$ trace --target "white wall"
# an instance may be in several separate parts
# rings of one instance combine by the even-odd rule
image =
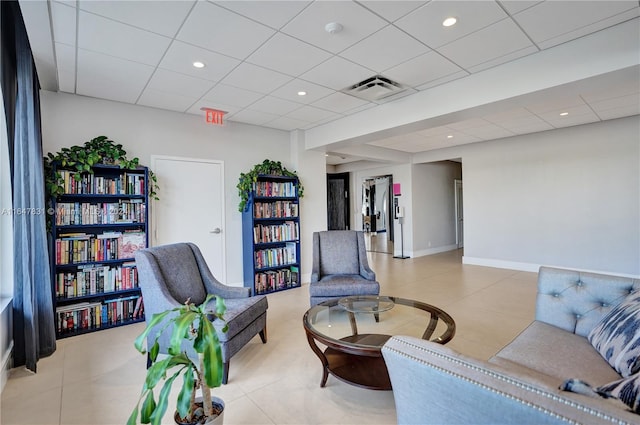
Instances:
[[[41,91],[43,142],[43,152],[55,152],[66,146],[79,145],[99,135],[105,135],[123,145],[129,157],[139,157],[142,164],[149,165],[151,155],[164,155],[219,160],[224,161],[226,234],[226,266],[227,284],[242,286],[242,263],[241,216],[237,208],[239,200],[236,187],[240,173],[248,171],[256,164],[267,158],[279,161],[289,169],[296,169],[291,158],[291,145],[289,132],[230,122],[221,127],[206,124],[203,117],[61,93]],[[324,155],[308,157],[303,151],[299,156],[312,164],[316,164],[324,170]],[[303,228],[314,228],[314,223],[302,222]],[[314,185],[310,185],[308,194],[313,194]],[[324,183],[324,173],[318,179]],[[162,197],[162,187],[158,194]],[[315,220],[312,214],[310,220]]]
[[[425,164],[416,164],[412,166],[412,199],[413,210],[412,214],[415,218],[413,222],[413,256],[421,256],[451,250],[457,248],[455,237],[455,211],[454,180],[462,178],[461,164],[456,162],[445,161]]]
[[[537,270],[538,265],[548,265],[621,274],[640,276],[640,116],[573,127],[470,145],[460,150],[464,168],[465,262],[506,267]]]

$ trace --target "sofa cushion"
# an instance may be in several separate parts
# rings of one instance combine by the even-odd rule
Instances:
[[[640,371],[640,290],[632,293],[606,315],[602,319],[592,330],[588,335],[588,339],[593,346],[605,359],[610,365],[624,377],[628,377]]]
[[[544,374],[557,377],[560,383],[565,379],[579,378],[596,385],[600,385],[620,379],[620,375],[616,373],[592,346],[587,339],[543,322],[534,321],[509,344],[496,354],[489,362],[500,363],[500,359],[505,359],[515,363],[520,364]]]

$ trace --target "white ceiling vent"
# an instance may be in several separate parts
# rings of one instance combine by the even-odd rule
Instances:
[[[369,101],[377,101],[404,91],[406,87],[381,75],[376,75],[374,76],[362,81],[342,90],[343,93],[347,94]]]

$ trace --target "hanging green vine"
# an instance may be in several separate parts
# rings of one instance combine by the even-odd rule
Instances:
[[[48,198],[54,198],[64,193],[64,180],[59,172],[54,173],[54,162],[65,168],[75,170],[79,172],[93,173],[93,166],[97,164],[112,164],[127,169],[136,169],[139,165],[139,158],[128,159],[126,153],[121,144],[117,144],[105,136],[98,136],[81,146],[77,145],[63,148],[55,154],[49,153],[44,158],[45,190]],[[157,193],[158,187],[156,175],[149,169],[148,197],[152,199],[158,200]]]
[[[241,173],[237,187],[240,200],[238,208],[241,213],[245,210],[249,196],[253,188],[253,183],[256,182],[259,175],[272,175],[294,177],[298,177],[296,171],[291,171],[282,166],[281,162],[266,159],[261,163],[255,165],[253,169],[246,173]],[[298,179],[298,197],[303,198],[304,190],[302,183]]]

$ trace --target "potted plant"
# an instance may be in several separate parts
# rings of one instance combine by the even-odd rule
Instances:
[[[136,425],[140,413],[140,423],[160,424],[168,406],[168,400],[173,383],[179,376],[183,377],[181,390],[178,395],[174,417],[177,424],[210,424],[221,423],[224,405],[220,399],[212,398],[211,388],[221,386],[223,375],[223,365],[220,342],[211,320],[217,319],[222,320],[226,307],[222,298],[209,295],[201,305],[195,305],[188,300],[184,305],[161,313],[154,314],[144,331],[135,340],[135,348],[143,354],[148,354],[143,345],[152,331],[156,333],[148,352],[150,364],[140,397],[127,423],[129,425]],[[172,328],[168,355],[159,358],[159,337],[167,328]],[[198,357],[194,362],[183,349],[183,343],[192,346]],[[164,382],[156,400],[154,392],[161,382]],[[202,402],[195,397],[197,388],[201,388]],[[206,310],[215,297],[215,311]],[[226,322],[222,331],[227,332]]]
[[[253,183],[256,182],[259,175],[276,175],[292,177],[298,177],[296,172],[288,170],[287,168],[282,166],[281,162],[266,159],[261,163],[255,165],[252,170],[251,170],[246,173],[241,173],[237,187],[239,196],[241,200],[238,208],[240,212],[243,212],[246,207],[249,196],[253,188]],[[301,199],[303,197],[304,189],[300,181],[298,179],[298,195]]]
[[[53,164],[57,163],[64,167],[73,169],[79,172],[93,173],[92,167],[97,164],[117,165],[126,169],[136,169],[139,165],[139,159],[136,157],[130,160],[126,157],[126,153],[121,144],[117,144],[106,136],[99,136],[86,142],[81,146],[64,147],[58,153],[48,153],[44,160],[45,188],[48,197],[55,197],[64,193],[64,182],[60,173],[53,173]],[[147,184],[149,198],[158,200],[157,193],[158,186],[155,174],[149,169],[149,177],[151,181]]]

